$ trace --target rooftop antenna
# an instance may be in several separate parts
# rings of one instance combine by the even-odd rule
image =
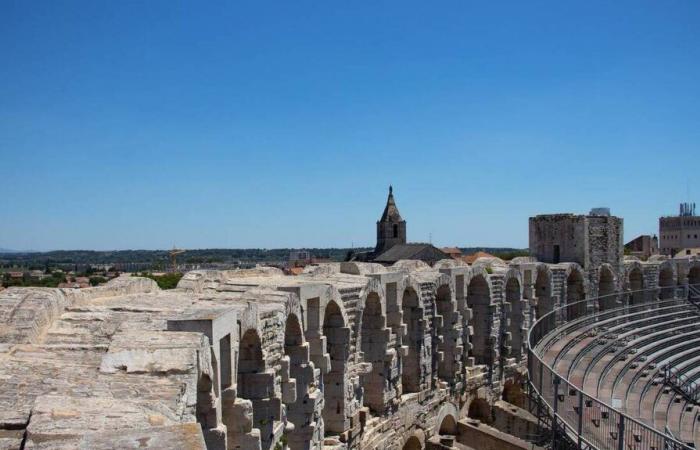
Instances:
[[[429,242],[432,246],[432,232],[430,232],[429,235]]]

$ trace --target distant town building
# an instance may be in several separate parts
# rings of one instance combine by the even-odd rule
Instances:
[[[626,254],[637,257],[644,260],[648,259],[651,256],[659,253],[659,248],[658,237],[655,235],[641,235],[625,244],[624,249]]]
[[[560,214],[538,215],[529,219],[529,240],[530,254],[540,261],[548,263],[575,262],[582,266],[586,272],[592,275],[600,265],[607,263],[611,265],[616,272],[620,273],[623,259],[623,219],[611,215],[608,208],[595,208],[588,215]]]
[[[659,235],[660,241],[659,245],[661,254],[671,256],[675,256],[682,249],[689,249],[700,247],[700,216],[697,216],[695,210],[695,203],[680,203],[679,216],[667,216],[659,218]]]
[[[489,253],[482,251],[478,251],[472,254],[463,256],[461,259],[466,263],[472,265],[477,259],[482,258],[491,258],[495,257],[495,256]]]
[[[309,263],[312,259],[312,255],[310,251],[304,250],[295,250],[290,252],[289,259],[290,266],[294,266],[297,263]]]
[[[462,257],[462,253],[460,249],[456,247],[444,247],[440,250],[451,258],[456,260],[460,260]]]

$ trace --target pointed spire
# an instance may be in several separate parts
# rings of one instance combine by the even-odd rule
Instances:
[[[393,188],[390,184],[389,189],[389,193],[386,206],[381,218],[379,222],[400,222],[403,220],[401,217],[393,196]]]

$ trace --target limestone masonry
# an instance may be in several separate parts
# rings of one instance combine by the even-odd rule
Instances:
[[[480,258],[472,266],[449,258],[431,266],[419,260],[401,260],[391,265],[354,261],[307,267],[302,275],[293,277],[271,268],[230,271],[194,271],[186,274],[175,290],[162,291],[149,279],[122,276],[101,287],[84,289],[10,288],[0,292],[0,449],[97,449],[108,448],[267,449],[515,449],[536,448],[543,433],[536,418],[526,411],[527,329],[537,317],[590,295],[685,285],[700,274],[700,262],[692,260],[621,260],[621,220],[613,217],[539,216],[531,220],[531,237],[561,246],[559,256],[576,255],[580,262],[541,263],[534,258],[517,258],[507,264],[496,258]],[[551,259],[549,244],[535,244],[534,249]],[[604,310],[616,306],[616,300],[604,300],[594,308]]]

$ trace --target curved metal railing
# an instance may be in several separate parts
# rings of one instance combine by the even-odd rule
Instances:
[[[612,324],[624,324],[629,314],[651,313],[662,304],[684,301],[689,296],[689,289],[700,287],[700,285],[663,287],[618,293],[586,299],[559,307],[539,318],[529,330],[527,340],[529,384],[536,398],[540,416],[544,411],[551,421],[552,433],[552,448],[567,448],[565,441],[572,442],[579,448],[602,450],[614,449],[655,450],[689,450],[693,448],[679,441],[669,433],[657,429],[621,412],[614,407],[588,394],[569,381],[567,377],[559,374],[542,359],[547,347],[558,339],[585,326],[600,324],[601,331]],[[615,305],[620,298],[639,298],[639,294],[643,294],[645,302],[611,308],[595,313],[595,305],[610,304],[604,300],[612,300]]]

